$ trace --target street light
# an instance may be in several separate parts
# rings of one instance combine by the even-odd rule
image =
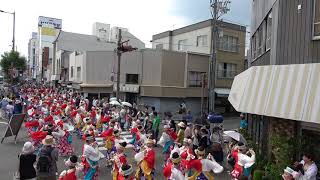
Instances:
[[[15,12],[11,13],[13,12],[9,12],[1,10],[0,11],[0,12],[10,14],[14,15],[13,16],[13,33],[12,46],[12,50],[14,53],[15,49]]]

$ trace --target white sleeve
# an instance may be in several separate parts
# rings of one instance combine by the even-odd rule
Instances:
[[[65,135],[65,131],[64,131],[60,129],[59,130],[58,132],[52,132],[52,135],[55,137],[60,138],[64,136]]]
[[[218,174],[222,172],[223,172],[224,168],[221,165],[214,161],[208,159],[204,159],[201,161],[203,166],[203,171],[212,171],[216,174]]]
[[[312,180],[313,178],[317,178],[316,177],[318,170],[315,164],[313,164],[313,166],[312,164],[306,172],[305,170],[305,174],[302,176],[305,178],[309,180],[309,179]]]

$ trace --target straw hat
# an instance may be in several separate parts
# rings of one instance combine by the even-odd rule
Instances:
[[[128,144],[124,141],[121,142],[120,141],[117,145],[116,143],[116,149],[120,149],[124,150],[127,145]]]
[[[205,149],[200,147],[199,148],[195,150],[195,154],[199,156],[204,156],[205,154]]]
[[[171,154],[171,160],[174,164],[178,164],[181,160],[180,156],[178,152],[173,152],[175,153]]]
[[[188,138],[184,138],[183,141],[185,143],[192,144],[192,139]]]
[[[77,165],[78,157],[75,155],[74,155],[70,156],[70,157],[65,163],[66,166],[71,167],[75,167]]]
[[[178,126],[181,127],[185,128],[186,127],[185,123],[181,122],[180,123],[179,121]]]
[[[164,125],[164,130],[166,130],[170,129],[170,126],[168,125]]]
[[[42,144],[48,146],[53,145],[55,142],[54,138],[52,137],[54,136],[48,135],[45,137],[46,138],[42,140]]]
[[[115,136],[120,136],[120,131],[117,129],[116,128],[113,132]]]
[[[152,139],[147,139],[146,144],[155,144],[155,141]]]
[[[22,149],[22,153],[25,154],[30,154],[34,152],[34,147],[32,143],[30,142],[26,142],[23,147]]]
[[[123,165],[122,165],[120,169],[120,174],[125,177],[129,176],[133,173],[133,169],[131,165],[127,164]]]
[[[90,118],[86,117],[88,118],[84,118],[83,120],[84,124],[85,122],[86,124],[91,122]]]

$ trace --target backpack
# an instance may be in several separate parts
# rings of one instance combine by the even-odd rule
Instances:
[[[50,171],[50,170],[52,163],[52,159],[51,154],[53,150],[53,147],[49,148],[51,149],[46,150],[42,149],[40,152],[40,154],[37,164],[37,168],[38,172],[43,173],[49,173]]]

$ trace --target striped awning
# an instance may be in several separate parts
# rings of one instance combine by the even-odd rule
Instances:
[[[246,113],[262,115],[282,118],[308,122],[320,123],[320,66],[319,62],[314,64],[275,65],[265,66],[256,66],[252,67],[235,77],[228,100],[237,111]]]

